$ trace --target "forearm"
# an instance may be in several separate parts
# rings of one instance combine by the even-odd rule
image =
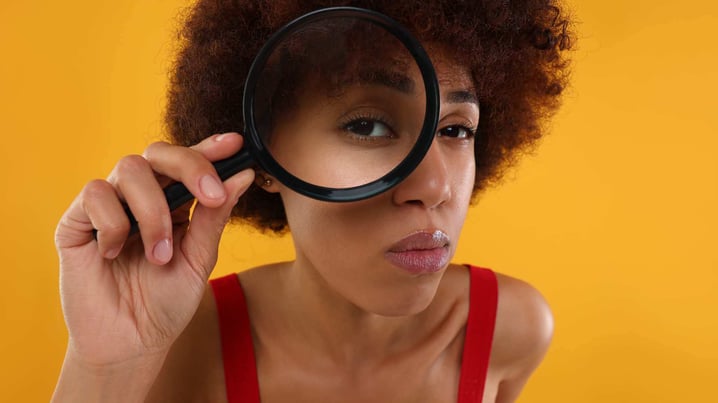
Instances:
[[[91,402],[101,402],[105,403],[120,402],[124,403],[143,402],[160,371],[164,361],[165,355],[158,355],[116,365],[110,368],[100,367],[85,364],[74,358],[72,354],[68,352],[65,358],[59,379],[52,399],[52,403],[70,402],[74,403]]]

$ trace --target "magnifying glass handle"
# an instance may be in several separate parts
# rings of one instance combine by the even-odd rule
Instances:
[[[224,181],[242,170],[251,166],[254,163],[247,149],[242,149],[237,153],[225,159],[213,162],[213,165],[218,174],[219,178]],[[163,190],[170,211],[173,211],[193,199],[194,197],[181,181],[167,186]],[[127,215],[130,222],[130,230],[128,236],[139,231],[138,223],[127,204],[123,203],[124,210]],[[93,238],[97,240],[97,230],[93,228]]]

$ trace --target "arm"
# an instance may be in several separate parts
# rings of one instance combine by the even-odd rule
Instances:
[[[146,398],[144,403],[159,402],[222,402],[227,401],[218,320],[212,287],[207,286],[204,295],[197,311],[191,321],[171,348]]]
[[[52,402],[110,401],[142,402],[159,372],[170,349],[196,312],[206,286],[207,280],[216,262],[219,239],[233,207],[254,178],[253,171],[247,170],[221,183],[210,161],[229,157],[241,147],[242,137],[232,134],[223,136],[213,136],[190,148],[158,143],[150,145],[143,156],[129,156],[120,160],[108,179],[91,181],[76,198],[59,222],[54,236],[60,262],[60,289],[63,312],[69,335],[67,353]],[[182,181],[198,200],[190,219],[190,203],[170,214],[161,186],[171,181]],[[140,224],[140,236],[129,236],[129,221],[120,200],[126,201]],[[96,240],[92,229],[97,229]]]
[[[52,398],[52,402],[103,402],[107,403],[142,402],[147,394],[164,361],[164,356],[162,355],[124,362],[110,367],[101,367],[85,364],[68,348],[56,389]]]
[[[492,358],[502,374],[495,403],[510,403],[515,402],[529,378],[542,361],[549,347],[553,334],[554,325],[552,313],[546,301],[540,293],[530,285],[520,280],[498,274],[499,284],[499,301],[497,309],[497,319],[495,335],[495,350]]]

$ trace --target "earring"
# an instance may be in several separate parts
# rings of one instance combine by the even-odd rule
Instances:
[[[264,187],[268,187],[272,185],[272,180],[266,177],[263,178],[262,186]]]

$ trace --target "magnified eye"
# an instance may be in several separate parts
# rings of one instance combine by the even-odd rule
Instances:
[[[377,120],[365,118],[355,119],[344,126],[344,129],[353,133],[359,136],[370,137],[393,137],[391,131],[387,125]]]
[[[454,138],[463,139],[469,139],[475,136],[475,130],[461,125],[454,125],[443,128],[439,130],[439,136]]]

